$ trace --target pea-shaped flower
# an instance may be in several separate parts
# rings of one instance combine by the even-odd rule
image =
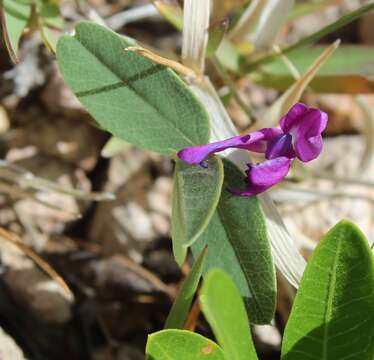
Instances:
[[[232,191],[236,194],[244,196],[250,196],[258,194],[264,191],[283,180],[287,174],[290,168],[291,162],[296,158],[304,162],[308,162],[318,157],[322,150],[323,143],[322,138],[322,133],[326,127],[328,119],[327,114],[316,108],[309,108],[305,105],[301,103],[296,103],[280,121],[280,128],[265,128],[260,130],[246,135],[233,137],[225,140],[203,145],[190,147],[185,148],[178,152],[178,157],[185,162],[191,165],[200,165],[204,166],[204,159],[212,153],[220,152],[230,148],[236,148],[264,154],[266,159],[263,163],[257,164],[247,164],[246,177],[247,186],[244,191]]]

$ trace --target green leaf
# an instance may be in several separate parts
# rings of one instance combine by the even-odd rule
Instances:
[[[193,298],[198,286],[202,273],[203,265],[206,254],[206,249],[204,249],[196,260],[191,270],[183,282],[176,298],[171,309],[165,324],[165,328],[178,328],[182,329],[184,325],[187,318],[188,314]]]
[[[347,221],[342,221],[326,234],[315,250],[310,259],[302,279],[285,332],[282,350],[283,360],[304,359],[329,360],[345,359],[360,360],[372,360],[374,352],[374,259],[366,239],[356,226]]]
[[[239,72],[240,70],[240,63],[241,59],[240,54],[238,50],[231,42],[224,38],[223,38],[216,52],[216,55],[220,62],[224,66],[229,70],[235,72]]]
[[[150,335],[149,334],[146,350],[146,360],[225,360],[225,359],[222,349],[214,342],[198,334],[184,330],[163,330]]]
[[[330,58],[322,65],[317,74],[311,82],[310,87],[315,91],[322,92],[341,93],[368,93],[374,91],[374,80],[371,78],[374,74],[374,64],[372,60],[374,57],[374,49],[370,47],[350,46],[344,46],[338,48]],[[260,71],[252,75],[252,79],[261,85],[271,87],[280,90],[286,90],[295,81],[289,69],[282,60],[278,59],[263,66]],[[304,73],[312,62],[324,51],[326,47],[316,47],[295,50],[289,53],[287,57],[300,73]]]
[[[211,157],[206,160],[207,167],[195,166],[186,165],[183,161],[177,159],[176,164],[173,188],[172,221],[172,234],[174,255],[177,262],[181,265],[184,260],[187,246],[195,242],[208,225],[213,215],[219,200],[223,183],[223,165],[221,159],[217,157]]]
[[[0,4],[1,4],[2,30],[4,40],[11,59],[14,63],[18,62],[18,47],[20,39],[22,35],[23,31],[28,23],[31,15],[32,7],[30,1],[26,0],[2,0]]]
[[[208,251],[204,267],[204,273],[213,268],[221,268],[232,278],[238,288],[246,306],[249,317],[252,323],[269,323],[273,318],[276,300],[276,291],[275,272],[263,213],[256,197],[240,197],[231,194],[227,189],[238,189],[244,185],[244,174],[233,164],[225,159],[224,164],[224,171],[225,177],[223,189],[217,209],[206,229],[197,241],[193,244],[192,249],[194,256],[198,255],[204,247],[208,245]]]
[[[201,290],[200,301],[202,310],[227,358],[231,360],[252,360],[257,359],[256,351],[253,344],[248,320],[245,307],[240,294],[235,284],[227,274],[219,269],[212,269],[207,275]]]
[[[343,16],[336,21],[330,24],[316,32],[303,38],[299,41],[283,48],[281,52],[282,54],[286,54],[294,50],[302,47],[317,41],[323,37],[341,28],[364,15],[374,9],[374,3],[369,3]],[[263,56],[253,61],[249,62],[243,62],[241,69],[241,73],[247,73],[252,71],[259,66],[269,62],[273,61],[280,56],[280,52],[274,52]]]
[[[136,45],[129,39],[121,36],[99,25],[83,22],[76,26],[76,33],[74,37],[64,36],[59,40],[57,48],[57,58],[64,79],[82,103],[101,126],[114,135],[140,147],[168,155],[184,147],[208,142],[209,136],[208,116],[199,102],[179,77],[170,70],[160,65],[156,65],[149,60],[133,52],[125,51],[126,47]]]
[[[216,23],[211,25],[209,29],[209,35],[207,47],[206,51],[207,53],[207,57],[210,57],[214,55],[221,44],[223,40],[225,35],[227,32],[229,23],[227,18],[224,18],[224,19]]]

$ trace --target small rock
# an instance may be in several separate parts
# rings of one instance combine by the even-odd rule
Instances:
[[[41,96],[42,100],[48,108],[50,112],[55,113],[58,111],[65,113],[67,112],[71,113],[72,111],[77,112],[82,112],[87,113],[83,106],[78,99],[68,87],[62,78],[61,72],[58,69],[56,64],[54,64],[52,70],[52,75],[47,85],[43,90]]]
[[[33,313],[35,317],[46,323],[61,324],[65,323],[71,319],[71,301],[61,287],[53,280],[49,278],[36,267],[19,270],[8,270],[4,275],[4,279],[16,301]]]
[[[135,202],[130,202],[125,205],[116,207],[113,211],[113,216],[118,225],[122,226],[125,231],[134,239],[140,241],[148,241],[154,238],[155,236],[151,220],[147,212]]]
[[[7,113],[4,107],[0,106],[0,135],[4,133],[9,130],[10,125],[9,118]]]
[[[147,168],[147,164],[149,161],[149,154],[146,152],[135,148],[131,148],[126,151],[115,156],[110,159],[110,163],[108,171],[108,180],[105,186],[105,191],[116,192],[129,181],[130,178],[143,169]]]
[[[158,212],[170,218],[171,216],[171,200],[172,186],[172,182],[171,178],[167,177],[159,177],[156,181],[153,187],[147,195],[148,205],[151,210]]]
[[[50,63],[44,64],[41,59],[43,52],[42,48],[40,47],[41,43],[41,38],[38,32],[34,32],[33,35],[26,37],[21,46],[20,55],[20,63],[4,74],[4,78],[13,80],[14,86],[14,93],[20,97],[25,97],[31,90],[44,84],[50,71]],[[44,62],[46,61],[45,56],[44,57]]]
[[[281,346],[281,342],[282,338],[278,330],[275,326],[269,325],[253,325],[253,333],[256,344],[257,350],[261,353],[272,353],[275,351],[279,351]]]
[[[106,134],[93,127],[90,123],[90,117],[85,113],[65,116],[60,113],[46,114],[44,109],[39,106],[33,105],[29,107],[23,107],[19,106],[15,112],[12,120],[19,125],[8,143],[6,144],[9,149],[14,149],[34,146],[41,153],[45,156],[48,156],[74,164],[87,171],[92,170],[96,164],[100,150],[106,139]]]
[[[147,210],[146,195],[152,184],[152,180],[149,175],[149,169],[143,166],[124,183],[120,183],[120,175],[117,183],[109,183],[104,186],[106,191],[117,189],[115,201],[101,203],[97,206],[90,229],[90,238],[94,241],[101,243],[106,254],[121,253],[129,257],[137,262],[142,262],[142,253],[145,247],[153,240],[157,237],[157,233],[153,226],[151,219]],[[126,217],[131,216],[131,221]],[[127,158],[121,156],[122,159]],[[125,171],[123,166],[122,171]]]
[[[149,278],[145,277],[142,268],[127,259],[117,255],[108,258],[91,261],[88,266],[84,269],[84,274],[91,280],[89,280],[102,296],[108,299],[112,298],[117,299],[122,296],[127,298],[131,294],[150,294],[161,290],[157,287],[160,283],[159,279],[152,283]]]
[[[329,120],[326,134],[335,134],[350,133],[360,131],[364,125],[363,115],[362,111],[352,96],[348,95],[341,95],[330,94],[318,97],[317,106],[329,114]],[[339,107],[335,105],[339,103]]]
[[[26,360],[25,356],[24,356],[23,352],[14,340],[7,334],[6,334],[2,328],[0,328],[0,359],[3,360]]]
[[[168,236],[170,233],[170,218],[168,218],[161,214],[157,212],[154,212],[150,214],[150,218],[152,222],[153,227],[158,234],[158,235],[163,236]]]

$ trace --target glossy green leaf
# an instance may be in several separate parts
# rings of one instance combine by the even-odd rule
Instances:
[[[82,22],[76,26],[76,36],[64,36],[59,40],[57,48],[57,59],[64,79],[82,103],[101,126],[114,135],[140,147],[168,155],[184,147],[195,144],[206,143],[209,138],[208,116],[203,108],[181,79],[172,71],[160,65],[156,65],[149,60],[133,52],[125,51],[126,47],[136,45],[129,39],[121,36],[97,24]]]
[[[276,299],[276,291],[275,272],[263,213],[256,197],[240,197],[232,194],[226,189],[238,189],[244,186],[244,176],[237,167],[225,159],[224,164],[224,182],[223,189],[217,209],[205,231],[192,246],[193,255],[198,255],[204,247],[208,245],[208,251],[204,267],[204,273],[213,268],[220,268],[230,275],[238,288],[246,306],[249,317],[252,323],[269,323],[274,315]]]
[[[222,349],[217,344],[201,335],[185,330],[163,330],[150,335],[149,334],[146,350],[146,360],[225,360],[225,359]]]
[[[342,221],[326,234],[315,250],[310,259],[302,279],[285,332],[282,350],[283,360],[294,360],[305,359],[328,360],[346,359],[357,360],[372,360],[374,352],[374,264],[373,255],[366,239],[356,226],[347,221]]]
[[[193,298],[198,286],[202,273],[203,265],[206,254],[206,250],[205,248],[196,260],[187,276],[183,282],[176,298],[171,309],[165,324],[165,328],[171,328],[182,329],[186,321]]]
[[[257,359],[256,351],[252,339],[248,320],[245,307],[240,294],[235,284],[227,274],[219,269],[212,269],[207,275],[205,279],[201,290],[200,301],[202,310],[227,358],[231,360],[253,360]]]
[[[180,159],[176,161],[173,189],[172,220],[172,234],[174,255],[177,262],[181,265],[184,260],[187,246],[195,242],[208,225],[214,213],[220,197],[223,181],[223,165],[221,159],[217,157],[210,157],[206,162],[207,167],[185,165]]]
[[[311,82],[310,87],[314,90],[319,92],[344,93],[366,93],[374,91],[374,81],[372,78],[374,74],[374,49],[370,47],[348,46],[344,46],[338,48],[330,58],[322,65],[317,74]],[[281,90],[286,90],[295,81],[288,68],[282,60],[279,59],[263,66],[260,71],[252,75],[252,79],[264,86],[267,86]],[[300,49],[290,52],[287,56],[291,62],[300,73],[304,73],[313,61],[324,51],[325,47],[313,47],[315,48]]]
[[[2,30],[4,41],[10,56],[13,62],[18,62],[18,47],[20,39],[25,28],[30,18],[31,14],[32,8],[31,4],[29,0],[2,0],[0,4],[1,4]]]
[[[323,37],[345,26],[355,20],[368,13],[369,12],[374,10],[374,3],[369,3],[343,16],[334,22],[326,26],[318,31],[307,36],[303,38],[299,41],[286,47],[282,48],[282,53],[287,54],[292,51],[317,41]],[[280,56],[280,52],[272,52],[272,53],[262,56],[249,62],[243,62],[241,69],[241,73],[247,73],[252,71],[259,66],[270,62],[275,60]]]

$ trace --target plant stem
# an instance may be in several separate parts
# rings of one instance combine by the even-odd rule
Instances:
[[[245,113],[247,116],[249,121],[249,125],[248,126],[252,125],[255,121],[255,120],[251,111],[247,105],[242,99],[238,92],[237,91],[234,83],[230,77],[226,70],[221,64],[219,60],[216,56],[214,56],[210,59],[218,74],[226,85],[227,85],[230,90],[231,95],[233,96],[237,103]]]

